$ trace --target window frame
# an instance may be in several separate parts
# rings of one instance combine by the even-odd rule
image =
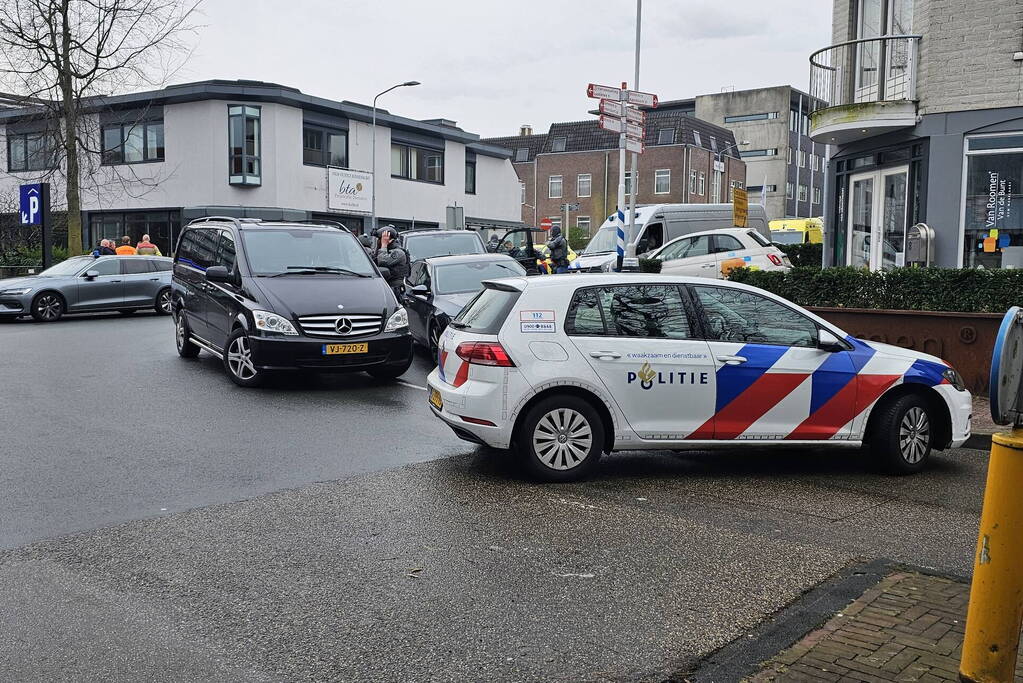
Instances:
[[[347,130],[304,122],[302,129],[303,140],[302,144],[303,150],[303,165],[324,168],[328,167],[343,168],[349,168],[349,136]],[[340,166],[329,163],[329,139],[330,135],[340,135],[344,137],[344,164]],[[316,151],[306,147],[306,131],[312,131],[320,135],[321,147],[318,151],[321,156],[321,162],[314,162],[307,160],[306,155],[307,150]]]
[[[466,160],[465,165],[465,193],[475,195],[477,192],[477,162],[474,160]],[[470,174],[471,176],[471,185],[470,182]]]
[[[786,182],[786,199],[793,199],[795,192],[794,182]]]
[[[520,181],[520,205],[526,205],[526,184],[524,181]]]
[[[657,145],[671,145],[675,144],[676,132],[674,127],[666,127],[658,129]],[[670,134],[667,140],[662,139],[666,133]]]
[[[779,112],[760,112],[760,113],[737,115],[723,116],[724,123],[736,123],[748,121],[775,119],[779,118]]]
[[[113,123],[103,124],[100,129],[100,162],[102,166],[132,165],[139,164],[164,162],[166,154],[166,130],[163,118],[126,123]],[[135,161],[127,161],[124,154],[127,141],[126,137],[129,132],[138,127],[142,127],[142,159]],[[151,126],[158,126],[162,129],[163,141],[163,155],[149,158],[149,127]],[[106,148],[105,143],[107,130],[119,129],[119,144],[113,148]],[[118,159],[109,159],[108,154],[115,149],[119,154]]]
[[[698,341],[705,341],[704,331],[699,313],[695,307],[688,286],[665,282],[653,282],[622,284],[618,283],[578,287],[572,294],[565,315],[564,333],[568,336],[597,338],[660,341],[671,343]],[[654,337],[649,336],[639,337],[610,334],[608,322],[609,317],[598,297],[597,302],[603,329],[600,334],[576,332],[574,328],[575,317],[570,318],[569,313],[577,299],[584,292],[617,287],[662,287],[676,290],[682,303],[690,335],[686,338]]]
[[[797,191],[797,201],[804,202],[808,200],[808,186],[803,184],[799,184]]]
[[[528,162],[529,150],[528,148],[517,148],[515,154],[513,163],[519,163]]]
[[[706,196],[706,175],[704,171],[699,171],[698,176],[698,189],[697,196]]]
[[[654,181],[653,190],[654,194],[661,195],[670,194],[671,188],[671,169],[655,169],[654,174]],[[658,191],[658,180],[662,179],[666,180],[666,188],[662,191]]]
[[[446,155],[445,150],[433,148],[392,140],[391,145],[392,160],[391,177],[393,178],[438,185],[445,185]],[[432,180],[425,178],[413,177],[412,150],[438,156],[440,160],[440,180]],[[393,167],[393,154],[396,147],[401,149],[403,160],[403,165],[408,175],[396,173]],[[429,171],[430,166],[425,166],[426,170]],[[416,171],[418,173],[418,165],[415,165]]]
[[[588,234],[591,229],[591,220],[590,216],[586,215],[576,215],[576,228],[586,230]],[[585,225],[582,225],[583,221],[585,221]]]
[[[552,139],[551,146],[552,152],[558,153],[565,152],[567,147],[567,136],[553,136]]]
[[[230,185],[239,186],[262,186],[262,139],[261,106],[246,104],[228,104],[228,176]],[[241,119],[241,129],[243,138],[241,142],[241,153],[236,155],[233,151],[232,139],[233,123],[234,119]],[[255,121],[255,141],[253,154],[247,153],[247,129],[249,120]],[[233,173],[233,162],[238,158],[241,162],[241,173]],[[248,163],[255,161],[255,172],[251,173],[247,172]]]
[[[592,173],[579,173],[577,176],[577,188],[576,197],[591,197],[592,193]],[[584,177],[585,179],[587,188],[584,194],[582,190],[582,184]]]
[[[55,134],[44,130],[19,133],[7,132],[5,136],[7,140],[6,150],[7,154],[7,173],[29,173],[43,171],[52,171],[58,169],[57,140]],[[40,167],[30,166],[29,159],[28,142],[29,138],[42,138],[44,146],[44,152],[48,150],[48,162]],[[14,142],[21,142],[24,164],[24,168],[15,168],[12,164],[13,156],[11,152]]]
[[[564,176],[560,174],[553,174],[548,176],[548,198],[551,199],[563,198],[564,194]],[[557,179],[558,189],[558,194],[554,195],[553,190],[555,179]]]

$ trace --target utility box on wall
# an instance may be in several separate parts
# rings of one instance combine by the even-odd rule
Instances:
[[[464,207],[456,206],[448,206],[446,209],[446,222],[445,227],[448,229],[465,229],[464,211]]]

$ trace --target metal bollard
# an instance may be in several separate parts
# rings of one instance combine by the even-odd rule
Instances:
[[[961,681],[969,683],[1008,683],[1013,680],[1023,618],[1023,491],[1023,428],[1016,428],[1012,431],[993,435],[966,625],[959,676]]]

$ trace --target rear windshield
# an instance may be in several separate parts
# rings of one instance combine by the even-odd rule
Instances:
[[[242,230],[246,255],[252,275],[274,275],[307,268],[338,269],[350,271],[363,275],[373,275],[375,272],[365,250],[350,233],[333,230],[271,229]]]
[[[774,243],[781,244],[802,244],[804,239],[804,233],[800,231],[771,231],[771,239]]]
[[[473,292],[480,290],[482,280],[488,280],[525,275],[527,271],[517,262],[509,258],[508,260],[451,264],[436,266],[434,273],[434,289],[437,294],[451,294]]]
[[[762,246],[770,246],[771,242],[764,237],[759,231],[755,230],[749,230],[747,233],[749,236]]]
[[[477,254],[485,252],[480,238],[474,232],[467,232],[463,234],[427,234],[407,236],[404,241],[404,247],[412,261],[446,255]]]
[[[497,334],[520,296],[520,292],[494,289],[488,287],[481,291],[454,319],[450,325],[456,329],[465,330],[482,334],[493,335]]]

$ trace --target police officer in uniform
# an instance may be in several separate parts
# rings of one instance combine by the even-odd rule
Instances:
[[[550,231],[551,237],[545,245],[549,251],[552,271],[556,274],[568,272],[569,260],[568,256],[569,246],[566,240],[562,234],[560,226],[553,226]]]
[[[400,301],[403,294],[404,282],[410,271],[409,258],[406,251],[398,244],[398,232],[392,224],[379,229],[379,247],[373,255],[375,263],[380,267],[389,269],[390,274],[387,279],[389,285],[394,290]]]

